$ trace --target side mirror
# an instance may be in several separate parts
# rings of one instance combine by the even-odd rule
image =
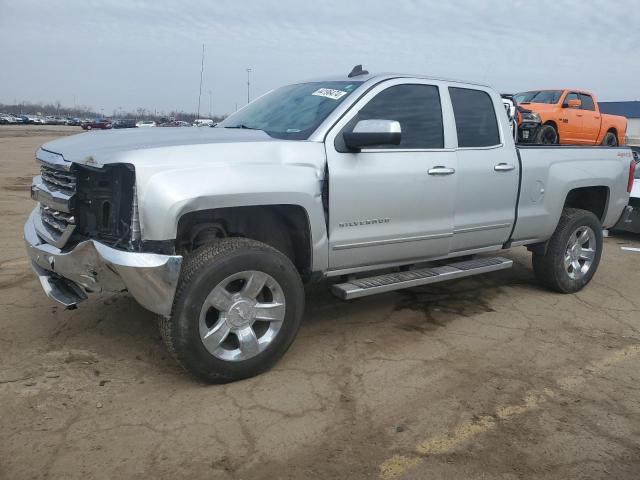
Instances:
[[[363,147],[377,145],[399,145],[401,141],[401,127],[399,122],[391,120],[372,119],[370,120],[360,120],[355,126],[352,132],[344,132],[343,136],[345,144],[350,150],[358,151]]]
[[[580,99],[571,99],[563,103],[563,108],[579,108],[583,105]]]

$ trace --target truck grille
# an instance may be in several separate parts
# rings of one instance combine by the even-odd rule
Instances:
[[[78,179],[76,172],[71,169],[62,169],[51,164],[41,161],[40,176],[35,179],[32,188],[32,197],[40,203],[40,216],[36,229],[39,235],[49,243],[59,248],[63,247],[67,242],[76,228],[76,219],[73,199],[76,195]]]
[[[62,235],[70,229],[70,226],[75,226],[75,220],[73,215],[62,212],[41,204],[41,208],[40,212],[42,221],[46,228],[53,231],[58,235]]]
[[[75,193],[77,185],[77,179],[76,174],[72,171],[65,171],[59,170],[45,164],[41,164],[41,176],[44,183],[52,190],[61,190],[66,192],[64,193]]]

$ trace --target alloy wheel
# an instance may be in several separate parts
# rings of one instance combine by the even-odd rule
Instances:
[[[228,361],[243,361],[254,357],[266,349],[275,339],[283,324],[286,308],[283,290],[276,280],[268,274],[258,271],[244,271],[229,276],[213,288],[203,303],[199,319],[199,330],[201,339],[206,349],[217,358]]]

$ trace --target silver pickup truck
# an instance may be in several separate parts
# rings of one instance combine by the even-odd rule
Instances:
[[[603,245],[602,229],[615,224],[627,204],[634,165],[629,148],[515,146],[509,119],[499,94],[487,86],[412,75],[372,75],[356,67],[350,74],[284,86],[261,96],[214,128],[158,128],[84,133],[47,143],[36,154],[42,174],[34,178],[30,196],[38,203],[23,228],[28,256],[47,296],[72,309],[93,292],[127,290],[142,306],[159,315],[162,335],[169,349],[186,369],[206,381],[223,382],[259,374],[283,355],[295,337],[303,317],[305,294],[302,284],[332,277],[331,290],[344,300],[509,268],[512,260],[487,253],[524,245],[532,252],[534,274],[543,285],[560,292],[577,292],[591,280],[599,263]]]

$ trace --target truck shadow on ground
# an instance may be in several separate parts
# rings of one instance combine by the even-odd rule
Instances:
[[[530,264],[522,263],[514,259],[514,266],[510,269],[479,276],[396,291],[384,294],[347,301],[341,300],[330,294],[331,280],[307,287],[307,303],[304,323],[308,325],[329,323],[333,320],[342,321],[352,324],[350,317],[364,310],[370,313],[370,320],[363,323],[376,323],[395,319],[394,314],[408,311],[418,313],[422,315],[399,315],[395,327],[402,330],[424,333],[445,327],[457,317],[471,317],[484,313],[495,311],[492,305],[493,300],[499,295],[504,294],[504,287],[519,287],[539,291],[544,290],[537,285]]]
[[[335,297],[330,293],[331,281],[306,286],[307,306],[299,337],[294,344],[294,350],[316,349],[314,337],[349,335],[356,328],[361,335],[374,337],[384,333],[377,327],[383,327],[385,332],[394,331],[427,335],[446,327],[457,319],[495,311],[493,304],[497,296],[507,295],[503,288],[517,286],[527,289],[539,290],[529,266],[515,262],[512,269],[450,282],[398,291],[346,302]],[[141,307],[126,293],[97,297],[71,312],[54,306],[47,313],[58,320],[58,326],[49,334],[49,339],[59,346],[84,347],[109,363],[108,359],[128,362],[132,368],[131,375],[140,378],[156,374],[182,378],[187,382],[193,380],[180,369],[164,346],[157,327],[157,317]]]

